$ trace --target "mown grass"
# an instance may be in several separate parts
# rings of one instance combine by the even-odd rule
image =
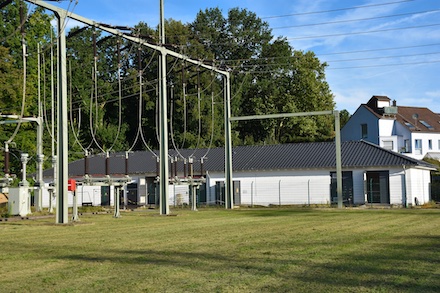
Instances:
[[[54,218],[0,223],[0,264],[0,292],[440,292],[440,209],[347,210],[294,208],[272,209],[237,209],[232,211],[209,209],[193,212],[186,210],[174,210],[175,216],[158,216],[158,211],[123,212],[121,218],[113,218],[112,214],[82,215],[80,223],[72,225],[54,225]]]

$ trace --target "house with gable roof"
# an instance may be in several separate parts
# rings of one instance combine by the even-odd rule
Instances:
[[[365,104],[361,104],[341,130],[341,141],[354,141],[363,140],[368,141],[389,150],[400,153],[419,160],[428,157],[440,160],[440,115],[431,111],[425,107],[415,107],[399,106],[387,96],[374,96]]]
[[[316,142],[312,143],[293,143],[289,144],[233,147],[233,184],[235,205],[289,205],[328,204],[337,202],[336,185],[336,147],[334,142]],[[430,171],[436,169],[432,165],[380,147],[367,141],[350,141],[341,144],[343,196],[344,204],[385,204],[401,206],[420,204],[430,201]],[[132,179],[123,189],[123,195],[120,199],[121,204],[146,205],[158,205],[157,182],[158,177],[157,162],[158,152],[138,151],[126,157],[124,153],[115,153],[108,156],[99,154],[70,163],[68,169],[69,177],[83,183],[76,188],[76,197],[78,204],[113,205],[115,188],[110,183],[126,176]],[[196,149],[169,150],[169,157],[174,159],[169,168],[169,205],[189,204],[190,182],[197,180],[198,203],[207,205],[224,204],[225,198],[224,186],[225,178],[225,149],[221,147],[210,149]],[[82,179],[86,176],[96,179],[102,178],[109,184],[94,185]],[[49,184],[53,179],[53,169],[44,170],[44,180]],[[175,160],[180,156],[187,158],[192,156],[192,164],[179,159]],[[43,199],[43,205],[48,206],[50,198],[47,193]],[[72,205],[73,196],[69,195],[69,205]]]

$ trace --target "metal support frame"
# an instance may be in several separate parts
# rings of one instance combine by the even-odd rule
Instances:
[[[160,113],[160,157],[159,190],[160,198],[159,203],[161,215],[169,215],[169,207],[168,188],[169,184],[168,169],[168,128],[167,105],[167,91],[166,68],[166,62],[167,50],[163,47],[159,48],[160,55],[159,59],[160,63],[159,69],[160,79],[159,83],[160,95],[160,101],[159,105]],[[160,44],[165,44],[165,30],[163,0],[160,0],[159,7],[160,5],[160,23],[159,28],[160,40]]]
[[[19,185],[25,187],[29,187],[29,183],[26,178],[27,176],[27,171],[26,173],[27,168],[27,164],[29,155],[27,153],[23,153],[21,154],[22,170],[22,179],[19,183]]]
[[[159,199],[160,213],[162,215],[167,215],[170,213],[169,208],[168,185],[169,187],[168,152],[168,125],[167,102],[166,69],[166,59],[167,53],[165,48],[161,48],[160,53],[160,117],[160,145],[159,143],[160,151],[160,156],[159,185],[159,189],[160,201]]]
[[[73,222],[77,222],[80,221],[79,218],[78,214],[78,210],[77,193],[75,189],[72,193],[73,193],[73,201],[72,216],[72,220]]]
[[[35,201],[36,211],[42,211],[42,196],[44,184],[43,177],[43,163],[44,159],[43,148],[43,117],[21,117],[18,115],[0,115],[1,118],[15,119],[13,120],[6,120],[0,121],[0,125],[5,124],[10,124],[28,122],[33,122],[37,123],[37,142],[36,159],[37,163],[36,174],[36,180],[35,185],[37,193],[35,196]],[[4,169],[9,169],[9,158],[6,158],[5,165],[8,167]],[[9,148],[7,142],[5,145],[5,153],[9,152]],[[5,176],[9,178],[9,170],[5,170]],[[9,155],[5,154],[5,158]]]
[[[122,188],[132,181],[132,178],[128,176],[113,178],[109,176],[102,177],[98,178],[91,177],[86,174],[82,179],[75,180],[83,185],[85,184],[93,186],[93,185],[100,186],[114,186],[114,192],[113,196],[114,200],[114,211],[113,218],[121,218],[120,211],[120,193]]]
[[[225,97],[224,97],[225,135],[225,209],[233,209],[234,206],[233,201],[233,191],[232,158],[232,150],[231,127],[231,113],[230,98],[231,100],[230,91],[230,81],[229,75],[224,78]]]
[[[118,186],[114,186],[114,213],[113,217],[115,218],[119,218],[121,217],[120,212],[120,187]]]
[[[340,120],[339,111],[335,110],[333,111],[320,111],[310,112],[288,113],[273,114],[261,115],[256,115],[236,117],[232,117],[228,120],[231,121],[256,120],[263,119],[270,119],[292,117],[308,116],[325,115],[334,115],[335,123],[335,132],[336,166],[337,184],[337,188],[338,208],[343,208],[342,195],[342,168],[341,149],[340,126]],[[231,162],[228,165],[232,166],[232,156],[227,155],[226,160]],[[228,184],[232,186],[232,177],[230,182],[226,182],[226,187]]]
[[[100,24],[96,22],[40,0],[25,0],[25,1],[52,11],[56,16],[58,23],[58,32],[59,44],[58,51],[59,75],[58,84],[59,92],[58,117],[58,126],[57,130],[58,134],[57,158],[58,174],[56,185],[58,191],[57,202],[57,223],[67,223],[67,193],[68,165],[67,154],[68,150],[67,131],[67,87],[66,64],[66,47],[64,25],[65,18],[69,18],[141,45],[159,52],[161,57],[161,97],[160,101],[161,109],[160,126],[161,124],[160,161],[160,181],[159,188],[161,203],[161,214],[169,214],[168,195],[168,140],[167,116],[166,107],[167,103],[166,90],[166,56],[168,55],[185,61],[206,69],[214,71],[223,76],[227,87],[225,91],[225,106],[228,110],[225,109],[225,137],[227,137],[226,148],[226,153],[232,154],[230,138],[231,137],[230,128],[230,75],[228,71],[220,70],[216,67],[207,65],[200,61],[191,59],[186,56],[167,49],[161,45],[151,44],[140,38],[127,35],[118,30]],[[226,181],[232,182],[232,166],[228,160],[225,163],[225,171]],[[163,0],[160,1],[161,16],[161,38],[164,44]],[[232,184],[227,183],[227,195],[232,199]],[[232,201],[229,203],[232,207]]]
[[[67,17],[68,11],[53,11],[57,19],[59,47],[58,45],[58,80],[59,86],[58,86],[57,125],[57,155],[56,162],[58,175],[56,185],[57,192],[56,211],[56,224],[63,224],[68,223],[68,151],[68,119],[67,110],[68,106],[67,99],[67,87],[66,48],[65,23]]]

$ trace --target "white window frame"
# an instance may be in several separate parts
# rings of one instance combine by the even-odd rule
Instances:
[[[420,139],[415,139],[414,142],[414,154],[419,155],[423,154],[422,153],[422,140]]]

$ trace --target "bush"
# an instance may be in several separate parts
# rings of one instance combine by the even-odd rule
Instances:
[[[10,216],[9,213],[7,203],[5,203],[0,205],[0,217],[3,218],[8,218]]]
[[[433,200],[429,201],[431,202],[423,203],[425,204],[421,205],[421,208],[440,208],[440,204],[438,204]]]

